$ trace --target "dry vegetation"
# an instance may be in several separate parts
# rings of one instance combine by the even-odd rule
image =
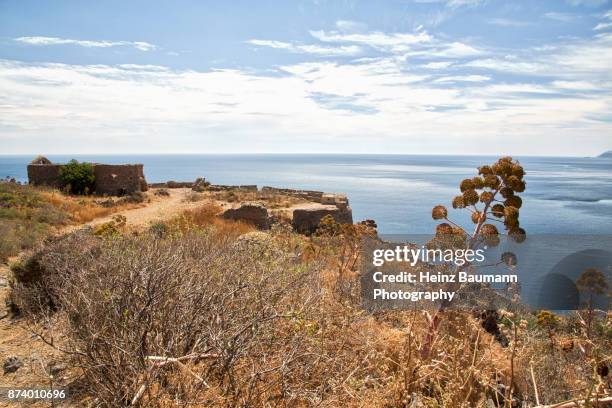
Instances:
[[[91,196],[75,196],[62,193],[56,190],[13,183],[1,182],[0,187],[0,248],[0,262],[5,261],[8,257],[16,255],[22,250],[31,248],[51,232],[65,225],[85,223],[94,219],[139,206],[145,198],[138,196],[131,196],[118,199],[102,199]]]
[[[578,315],[559,318],[553,328],[543,325],[534,314],[520,316],[500,312],[502,329],[511,341],[505,349],[470,314],[446,311],[427,356],[422,356],[430,320],[425,312],[382,312],[372,315],[364,313],[359,305],[358,256],[360,234],[372,234],[365,227],[339,226],[327,219],[318,235],[308,238],[293,233],[286,224],[277,224],[270,233],[254,232],[250,226],[217,218],[220,209],[210,203],[168,222],[153,224],[147,232],[123,234],[120,227],[98,237],[85,230],[53,240],[13,267],[15,278],[12,295],[15,310],[19,310],[35,331],[58,350],[71,370],[65,381],[53,385],[70,387],[74,405],[111,406],[315,406],[460,407],[511,406],[506,387],[512,386],[514,404],[549,404],[569,399],[602,398],[609,390],[608,378],[597,371],[610,360],[611,317],[597,318],[591,338],[587,338]]]

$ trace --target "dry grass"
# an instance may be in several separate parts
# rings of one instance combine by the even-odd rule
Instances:
[[[177,230],[183,233],[195,229],[205,229],[209,227],[213,227],[219,235],[235,238],[241,235],[255,230],[254,226],[240,221],[228,220],[218,217],[223,211],[221,207],[213,203],[207,202],[197,208],[186,210],[176,217],[165,223],[170,230]]]
[[[100,199],[93,197],[74,196],[66,195],[57,191],[41,191],[43,199],[58,209],[68,214],[72,222],[76,224],[84,223],[119,212],[127,210],[141,207],[141,204],[133,202],[127,202],[130,200],[114,200],[111,198],[106,201],[113,201],[112,205],[104,206],[99,204]]]

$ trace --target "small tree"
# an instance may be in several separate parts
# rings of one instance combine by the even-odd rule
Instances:
[[[60,177],[62,184],[67,191],[74,194],[89,194],[93,191],[95,178],[93,164],[84,162],[80,163],[74,159],[60,168]]]
[[[522,199],[516,194],[525,191],[526,184],[523,178],[525,174],[523,167],[510,157],[502,157],[496,163],[478,168],[478,175],[473,178],[464,179],[459,186],[462,194],[453,198],[451,206],[455,209],[465,209],[471,212],[471,219],[475,226],[471,233],[464,228],[449,219],[447,208],[442,205],[435,206],[432,211],[432,219],[437,220],[443,220],[448,221],[437,226],[436,231],[437,235],[444,234],[457,236],[462,244],[467,241],[467,245],[472,249],[483,243],[492,246],[499,244],[499,229],[489,221],[501,223],[511,238],[518,242],[523,242],[525,238],[525,231],[519,225],[519,210],[522,205]]]
[[[576,286],[581,294],[588,297],[586,304],[587,309],[583,312],[584,316],[583,320],[586,328],[586,336],[590,341],[592,334],[592,325],[594,314],[593,295],[602,295],[608,292],[609,287],[604,274],[596,268],[588,268],[584,271],[583,271],[576,282]]]
[[[526,238],[526,231],[519,226],[519,210],[522,205],[522,200],[517,194],[525,191],[526,185],[524,178],[525,172],[521,164],[510,157],[503,157],[491,165],[486,165],[478,168],[478,173],[475,177],[462,180],[459,186],[461,194],[452,199],[452,208],[471,211],[471,220],[475,225],[472,231],[449,219],[448,209],[443,205],[437,205],[432,210],[432,219],[446,221],[436,226],[436,235],[432,243],[433,245],[474,250],[485,245],[496,246],[500,243],[499,230],[495,223],[501,224],[507,232],[509,237],[519,243],[523,242]],[[429,351],[446,305],[442,304],[430,320],[428,334],[422,350],[423,356],[427,356]],[[516,257],[511,253],[505,252],[500,260],[513,268],[516,263]]]

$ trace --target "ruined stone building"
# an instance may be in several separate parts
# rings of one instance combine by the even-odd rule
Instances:
[[[148,186],[145,179],[142,164],[106,164],[92,163],[94,171],[94,193],[101,195],[124,195],[148,190]],[[38,157],[29,164],[27,168],[29,183],[35,185],[45,185],[57,188],[62,188],[62,182],[60,176],[60,170],[64,164],[55,164],[43,157]]]

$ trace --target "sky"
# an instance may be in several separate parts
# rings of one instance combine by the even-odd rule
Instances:
[[[153,1],[60,1],[0,0],[0,154],[123,153],[355,153],[456,154],[591,156],[612,149],[612,0],[507,1],[479,0],[403,0]]]

